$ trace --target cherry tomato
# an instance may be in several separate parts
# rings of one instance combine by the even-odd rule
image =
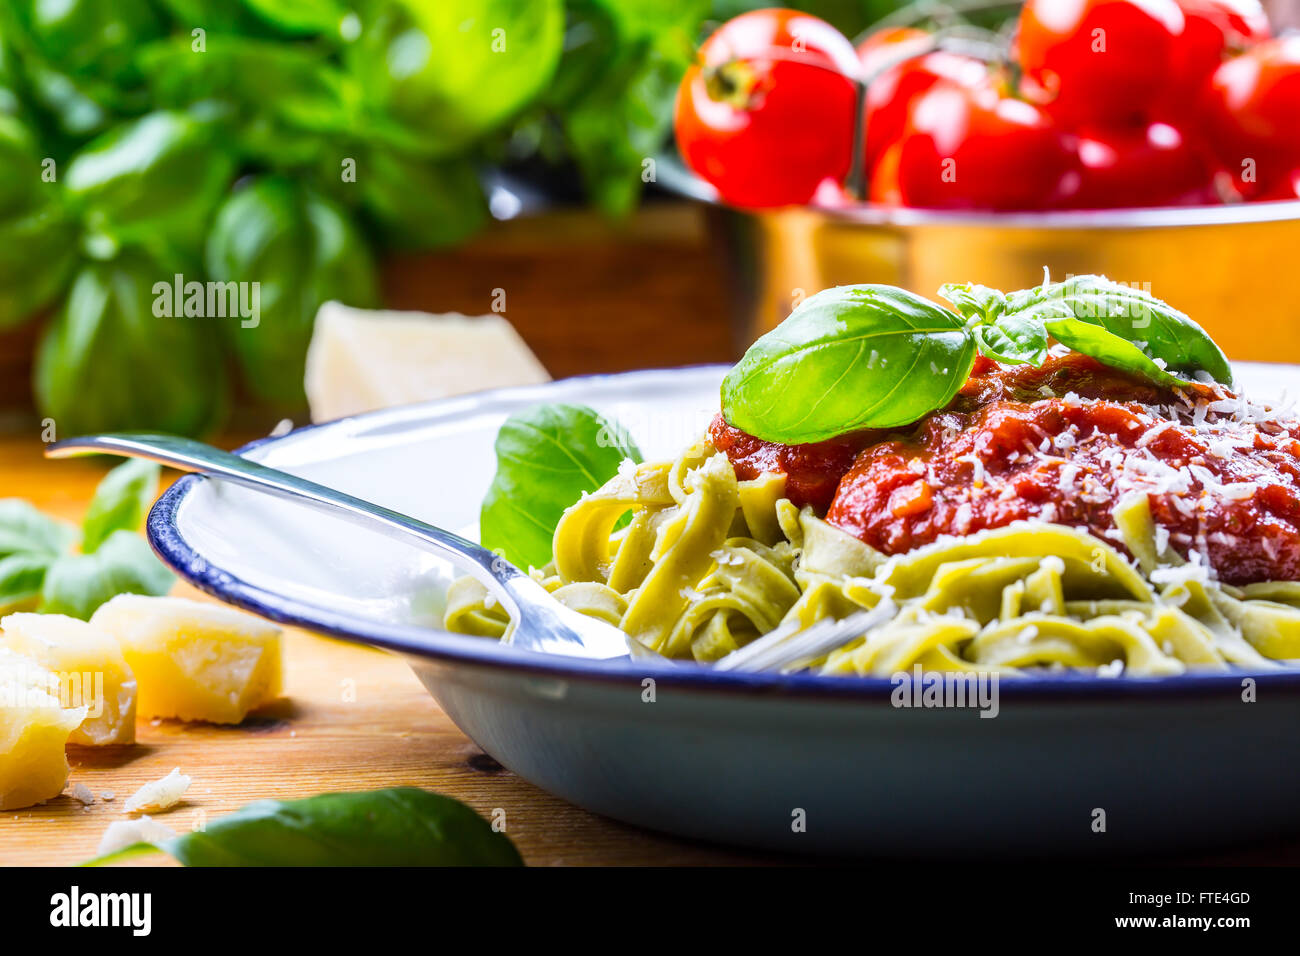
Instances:
[[[1284,175],[1266,191],[1259,194],[1256,198],[1261,201],[1294,200],[1300,199],[1300,167]]]
[[[915,27],[893,27],[874,32],[858,45],[857,52],[862,69],[863,78],[869,80],[876,73],[900,57],[905,57],[910,53],[923,51],[928,43],[930,34],[926,31]]]
[[[868,198],[870,202],[881,205],[898,206],[903,204],[899,179],[902,149],[902,143],[895,142],[885,149],[876,163],[869,183]]]
[[[825,21],[793,10],[771,9],[748,12],[728,21],[702,45],[698,62],[688,70],[677,95],[674,122],[678,146],[687,165],[715,186],[724,200],[738,206],[763,207],[808,203],[825,178],[844,179],[851,165],[858,57],[851,43]]]
[[[1073,138],[1062,132],[1040,108],[1023,100],[1006,97],[995,83],[990,80],[973,88],[943,81],[915,101],[901,139],[898,160],[899,194],[904,205],[931,208],[997,210],[1020,210],[1044,208],[1058,203],[1063,195],[1077,187],[1078,174]]]
[[[973,58],[941,51],[936,51],[893,66],[869,81],[864,106],[866,130],[864,157],[869,182],[877,176],[876,168],[885,150],[900,137],[906,124],[911,103],[944,79],[962,86],[974,87],[988,77],[988,65]]]
[[[1235,189],[1248,199],[1266,193],[1300,165],[1300,36],[1293,35],[1265,42],[1224,63],[1213,73],[1202,101],[1207,138],[1232,178]]]
[[[1201,87],[1229,54],[1239,52],[1271,37],[1270,24],[1259,0],[1176,0],[1184,15],[1186,28],[1177,44],[1170,87],[1176,98],[1187,101],[1186,92]]]
[[[853,208],[861,202],[856,196],[852,194],[845,184],[833,178],[828,177],[821,182],[810,201],[811,205],[825,209],[843,210]]]
[[[1176,126],[1161,121],[1129,127],[1080,132],[1078,142],[1081,176],[1078,191],[1067,198],[1066,203],[1073,208],[1145,207],[1212,202],[1214,169]]]
[[[1169,80],[1175,58],[1176,44],[1184,29],[1184,15],[1175,0],[1027,0],[1021,11],[1017,43],[1019,61],[1029,90],[1041,91],[1051,115],[1066,125],[1114,123],[1140,114],[1153,103]]]

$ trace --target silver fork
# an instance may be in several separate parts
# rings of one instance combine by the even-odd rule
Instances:
[[[797,621],[788,622],[717,661],[714,669],[756,672],[771,671],[786,673],[804,669],[815,661],[896,615],[898,607],[886,596],[875,608],[855,612],[842,619],[825,618],[801,630]]]
[[[345,493],[192,440],[162,434],[122,433],[84,436],[53,443],[46,448],[46,457],[59,458],[96,453],[152,460],[184,471],[197,473],[301,503],[350,522],[435,551],[472,574],[500,603],[513,622],[504,641],[528,650],[601,660],[658,655],[629,640],[622,630],[563,606],[532,578],[499,555],[449,531]]]

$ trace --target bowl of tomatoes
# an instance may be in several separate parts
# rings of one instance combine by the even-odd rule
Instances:
[[[681,163],[660,179],[670,188],[705,202],[738,279],[740,338],[751,338],[778,323],[807,292],[847,282],[895,283],[928,296],[955,275],[1002,287],[1027,287],[1043,276],[1099,273],[1149,289],[1198,317],[1235,358],[1300,362],[1300,303],[1283,292],[1277,266],[1300,242],[1300,36],[1275,30],[1258,0],[1028,0],[1002,21],[966,22],[966,14],[929,5],[912,16],[907,12],[853,42],[817,16],[781,9],[751,11],[723,24],[703,43],[678,92],[673,127]]]

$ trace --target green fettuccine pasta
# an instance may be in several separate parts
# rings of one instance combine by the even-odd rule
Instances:
[[[887,676],[920,665],[924,670],[1017,672],[1046,668],[1091,668],[1106,673],[1150,676],[1241,666],[1257,668],[1300,657],[1300,582],[1265,582],[1238,589],[1214,582],[1203,566],[1158,549],[1145,495],[1123,501],[1115,510],[1116,525],[1136,568],[1115,547],[1081,529],[1040,522],[1021,522],[959,538],[947,538],[890,558],[785,499],[785,477],[771,474],[740,481],[726,456],[700,441],[674,461],[631,466],[568,509],[555,530],[552,561],[533,575],[565,605],[620,627],[647,648],[671,658],[714,662],[786,623],[804,626],[893,602],[898,612],[807,667],[826,674]],[[501,638],[510,620],[481,585],[467,577],[454,583],[448,594],[445,626],[458,633]]]

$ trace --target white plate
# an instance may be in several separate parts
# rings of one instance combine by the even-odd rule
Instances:
[[[580,806],[637,824],[698,838],[786,850],[844,854],[1108,853],[1209,845],[1270,836],[1300,829],[1300,671],[1117,680],[1075,675],[1001,681],[994,720],[971,708],[897,708],[888,679],[723,674],[692,666],[655,667],[558,659],[440,631],[442,592],[454,572],[447,563],[409,546],[276,499],[193,476],[178,481],[149,515],[149,537],[163,558],[186,579],[223,600],[278,620],[402,653],[453,720],[488,753],[528,780]],[[480,501],[494,471],[493,439],[506,415],[538,402],[579,402],[613,415],[628,426],[648,459],[670,457],[701,432],[716,410],[721,366],[574,379],[388,410],[301,430],[249,446],[247,455],[474,538]],[[1254,395],[1271,397],[1300,380],[1296,367],[1240,364],[1239,379]],[[1246,679],[1253,682],[1255,703],[1242,701]]]

